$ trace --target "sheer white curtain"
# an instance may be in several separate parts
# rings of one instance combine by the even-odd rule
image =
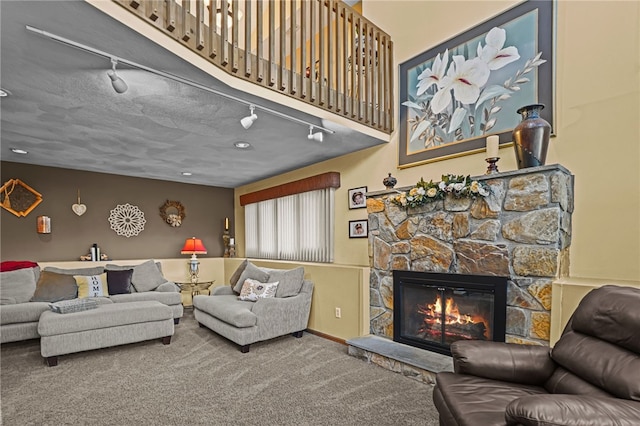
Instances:
[[[245,231],[247,256],[251,257],[316,262],[333,262],[334,228],[334,188],[326,188],[245,205]]]

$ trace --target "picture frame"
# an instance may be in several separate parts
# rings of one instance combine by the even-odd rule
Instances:
[[[368,238],[368,220],[364,219],[362,220],[353,220],[349,221],[349,238]]]
[[[355,209],[366,208],[366,198],[367,186],[363,186],[361,187],[353,188],[348,190],[348,201],[349,209]]]
[[[399,65],[400,103],[400,133],[398,147],[398,168],[405,168],[480,152],[486,149],[486,137],[498,134],[500,146],[512,144],[512,129],[522,120],[516,111],[522,106],[540,103],[546,105],[540,114],[554,129],[554,24],[555,1],[529,1],[519,4],[432,48]],[[456,78],[455,70],[463,70],[468,77],[462,85]],[[468,72],[472,68],[474,78],[469,89]]]

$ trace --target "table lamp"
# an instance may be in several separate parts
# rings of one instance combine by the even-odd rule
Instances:
[[[206,249],[201,240],[193,237],[186,240],[184,245],[181,251],[181,254],[191,254],[192,256],[188,263],[189,267],[189,271],[191,276],[191,281],[193,284],[197,283],[199,270],[199,262],[197,258],[196,254],[207,254]]]

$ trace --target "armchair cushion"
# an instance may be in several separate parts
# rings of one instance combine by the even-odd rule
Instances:
[[[451,346],[455,373],[468,374],[495,380],[541,386],[552,374],[555,368],[555,364],[549,356],[549,348],[541,346],[521,345],[487,341],[456,341]],[[491,356],[486,355],[491,352]]]
[[[197,296],[193,298],[194,309],[203,311],[213,316],[226,323],[239,328],[245,328],[255,326],[258,318],[256,314],[251,311],[255,304],[253,302],[238,300],[236,294],[232,295],[208,296]]]
[[[304,277],[304,267],[299,267],[291,270],[268,270],[269,274],[269,281],[273,282],[276,281],[279,283],[275,296],[281,298],[295,296],[300,292]]]
[[[252,263],[248,262],[245,269],[240,276],[236,284],[233,289],[236,294],[240,294],[243,285],[246,279],[253,279],[262,282],[267,282],[269,278],[269,273],[259,268]]]
[[[242,273],[246,268],[247,264],[249,263],[247,259],[245,259],[238,267],[231,276],[229,281],[230,285],[231,288],[234,289]]]
[[[637,425],[640,418],[640,403],[631,401],[612,398],[604,398],[591,396],[565,395],[537,395],[533,396],[526,396],[516,399],[506,406],[505,418],[508,425],[538,426],[545,425],[586,426],[616,425],[621,426],[632,426]]]

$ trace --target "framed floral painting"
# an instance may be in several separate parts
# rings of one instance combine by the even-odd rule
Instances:
[[[522,117],[515,112],[522,106],[539,103],[544,104],[541,116],[554,127],[553,85],[554,54],[553,49],[554,13],[555,1],[526,1],[405,62],[400,65],[400,120],[399,167],[403,168],[478,152],[485,150],[486,138],[491,135],[498,135],[501,146],[512,142],[512,131]]]

